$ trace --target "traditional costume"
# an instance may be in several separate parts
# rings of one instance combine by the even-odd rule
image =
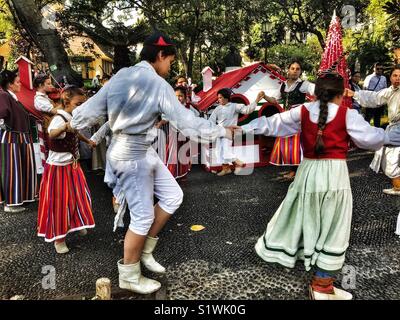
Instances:
[[[325,146],[323,154],[317,155],[314,150],[317,136],[319,134],[318,121],[320,110],[320,101],[294,108],[287,112],[275,115],[269,118],[264,117],[257,119],[242,127],[244,132],[279,137],[292,136],[300,132],[304,150],[304,160],[300,165],[294,181],[290,186],[287,195],[269,223],[266,231],[259,239],[255,247],[257,253],[263,260],[280,264],[286,267],[293,268],[297,260],[303,260],[307,272],[314,265],[321,271],[332,274],[341,270],[344,263],[346,251],[349,245],[350,230],[352,214],[352,196],[346,160],[350,138],[361,148],[377,150],[385,144],[391,143],[390,135],[386,134],[383,129],[371,127],[356,111],[332,103],[328,103],[328,112],[327,123],[322,135]]]
[[[211,115],[209,119],[211,122],[216,124],[222,128],[232,126],[236,126],[238,123],[239,114],[250,114],[255,111],[258,102],[254,102],[248,105],[240,104],[230,102],[225,105],[218,105],[214,110]],[[236,162],[241,162],[235,154],[234,151],[231,140],[223,137],[216,140],[216,144],[217,156],[217,162],[223,164],[223,169],[220,174],[229,173],[231,172],[229,165]]]
[[[49,153],[47,142],[48,136],[47,129],[49,124],[51,120],[51,112],[54,108],[54,106],[47,94],[43,93],[37,91],[34,98],[34,105],[35,109],[41,112],[43,117],[43,121],[37,121],[37,125],[39,144],[40,150],[41,166],[41,170],[40,174],[43,173],[42,169],[44,168],[48,155],[48,151]]]
[[[176,180],[184,177],[189,173],[191,166],[192,147],[195,142],[192,142],[175,128],[170,122],[161,126],[158,135],[158,139],[157,146],[160,157],[166,165],[168,169]],[[192,106],[188,104],[182,106],[187,109],[189,109],[197,118],[201,114]],[[164,115],[162,119],[168,122],[168,120]]]
[[[6,207],[20,206],[26,202],[34,202],[37,194],[37,180],[34,148],[30,126],[30,118],[28,113],[13,92],[9,91],[4,91],[0,89],[0,151],[0,166],[1,170],[0,175],[1,180],[0,185],[0,203],[4,203]]]
[[[400,88],[395,88],[392,86],[377,92],[363,90],[355,92],[354,99],[360,103],[363,107],[370,108],[378,108],[384,104],[388,104],[388,112],[389,124],[386,130],[388,132],[400,125]],[[370,166],[372,170],[378,173],[381,168],[387,177],[391,179],[400,179],[400,167],[399,163],[400,155],[400,147],[386,146],[376,152],[373,160]],[[395,194],[400,194],[400,190],[386,189],[384,193]]]
[[[154,196],[159,199],[158,205],[163,211],[172,214],[178,209],[183,200],[183,192],[174,178],[151,146],[157,134],[154,126],[159,116],[163,113],[172,124],[182,131],[186,137],[201,136],[211,140],[225,136],[226,130],[203,119],[195,117],[193,113],[181,106],[175,95],[173,88],[161,77],[157,73],[151,63],[143,61],[132,67],[121,69],[96,95],[74,110],[71,127],[79,129],[93,125],[99,116],[108,115],[113,136],[107,155],[112,171],[117,177],[126,198],[131,217],[129,229],[137,235],[147,236],[154,221]],[[118,265],[120,276],[120,287],[141,293],[150,293],[160,289],[161,283],[145,277],[141,274],[140,262],[128,265],[119,260]],[[156,263],[152,255],[158,239],[147,237],[142,255],[141,261],[148,269],[160,272],[160,265]],[[170,45],[163,36],[157,35],[149,38],[145,42],[145,46],[156,46],[161,47]]]
[[[49,146],[49,155],[46,164],[40,188],[40,198],[38,212],[38,237],[44,237],[46,242],[51,242],[55,240],[65,238],[68,233],[89,228],[94,228],[95,224],[92,212],[92,206],[90,192],[83,172],[78,161],[79,157],[79,140],[77,134],[64,132],[56,138],[48,140]],[[72,116],[63,110],[59,110],[57,115],[53,118],[48,128],[48,134],[52,130],[57,129],[62,126],[67,122],[71,120]]]
[[[280,166],[297,166],[301,163],[303,155],[300,140],[300,135],[298,134],[289,137],[277,137],[270,158],[270,164]],[[287,81],[282,84],[279,94],[273,97],[279,101],[279,103],[283,105],[284,110],[289,110],[294,106],[302,105],[306,100],[307,95],[314,95],[315,84],[297,79],[290,87]]]

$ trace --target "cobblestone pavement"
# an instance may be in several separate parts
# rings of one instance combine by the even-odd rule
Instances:
[[[265,231],[266,225],[285,196],[290,182],[280,180],[281,175],[286,169],[272,166],[258,169],[250,176],[231,176],[218,177],[196,166],[182,186],[186,196],[183,205],[170,221],[161,235],[155,256],[168,270],[167,276],[160,279],[164,285],[164,298],[176,299],[308,299],[307,285],[311,275],[305,272],[301,262],[293,269],[286,269],[278,265],[267,264],[256,255],[253,248],[258,237]],[[122,255],[124,229],[112,233],[113,213],[110,199],[111,193],[102,182],[103,173],[87,173],[87,180],[91,188],[96,222],[96,227],[84,239],[75,234],[68,235],[67,243],[71,250],[67,255],[57,255],[53,247],[36,236],[37,203],[30,204],[28,212],[16,214],[0,212],[0,299],[8,299],[15,295],[22,295],[30,299],[56,299],[73,296],[80,297],[94,293],[96,278],[109,277],[116,288],[118,277],[116,262]],[[384,195],[381,191],[391,184],[383,174],[375,174],[368,167],[373,153],[357,151],[351,154],[348,163],[350,170],[354,201],[353,222],[350,247],[346,257],[346,265],[355,272],[355,289],[350,290],[356,299],[400,299],[400,238],[394,234],[400,203],[400,197]],[[43,266],[54,266],[56,273],[56,289],[42,289]],[[189,229],[194,223],[205,226],[204,231],[194,232]],[[121,299],[142,299],[142,297],[121,295]]]

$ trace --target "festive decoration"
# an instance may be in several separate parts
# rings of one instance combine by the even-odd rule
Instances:
[[[336,16],[336,11],[332,18],[330,25],[325,49],[323,54],[319,72],[333,71],[338,72],[344,79],[345,84],[345,88],[350,88],[349,83],[349,71],[347,66],[346,57],[346,53],[343,49],[342,36],[342,31],[340,18]],[[344,98],[342,105],[347,107],[351,107],[352,103],[351,98]]]

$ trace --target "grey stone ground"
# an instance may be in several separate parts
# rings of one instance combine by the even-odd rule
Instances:
[[[161,235],[161,239],[155,254],[158,260],[169,269],[167,276],[161,280],[164,285],[164,298],[176,299],[308,299],[307,284],[310,278],[300,263],[292,270],[263,262],[255,253],[253,249],[256,240],[264,231],[267,223],[285,196],[289,183],[279,179],[285,168],[271,167],[256,169],[252,176],[227,176],[220,179],[196,166],[182,186],[185,193],[184,204],[170,221]],[[28,213],[14,214],[0,212],[0,299],[8,299],[16,294],[32,299],[55,299],[72,296],[93,294],[96,278],[108,277],[116,287],[118,275],[116,261],[122,256],[122,242],[124,230],[112,233],[113,215],[110,199],[111,193],[102,182],[103,175],[89,172],[87,178],[92,194],[96,223],[96,228],[83,239],[74,234],[66,240],[71,250],[68,255],[57,255],[52,245],[35,236],[37,204],[30,204]],[[356,288],[351,291],[356,299],[400,299],[400,238],[394,234],[400,203],[400,197],[383,195],[382,190],[390,185],[388,179],[382,174],[375,174],[367,168],[372,158],[371,152],[355,152],[350,155],[349,164],[354,201],[353,224],[350,248],[347,253],[346,264],[356,269]],[[46,290],[42,289],[42,266],[51,265],[56,268],[56,290]],[[200,224],[206,227],[202,232],[194,232],[189,229],[194,224]],[[121,299],[140,299],[134,296],[125,297],[121,295]]]

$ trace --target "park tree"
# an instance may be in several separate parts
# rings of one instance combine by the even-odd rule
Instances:
[[[240,49],[243,42],[243,32],[251,27],[252,20],[248,10],[252,2],[248,0],[189,0],[185,2],[172,0],[168,1],[146,1],[147,7],[141,9],[143,13],[153,28],[163,30],[177,41],[179,59],[184,68],[184,72],[189,78],[194,75],[193,68],[195,67],[199,72],[202,66],[209,65],[217,69],[224,69],[223,59],[230,46],[235,46]]]
[[[393,24],[389,14],[384,11],[385,4],[389,4],[390,0],[369,0],[367,3],[368,5],[354,27],[345,30],[346,34],[344,41],[346,49],[350,54],[349,59],[349,65],[354,69],[359,69],[363,75],[370,73],[374,63],[378,61],[387,65],[392,64],[392,59],[390,55],[390,50],[393,42],[391,41],[391,29]]]
[[[64,37],[68,37],[76,35],[84,35],[88,36],[99,45],[112,48],[114,55],[114,73],[124,67],[129,67],[132,63],[131,55],[132,51],[131,48],[144,40],[145,36],[150,32],[148,25],[143,19],[138,19],[137,14],[137,10],[149,10],[145,1],[87,0],[71,0],[64,4],[58,14],[59,21],[61,22]]]
[[[391,0],[384,5],[383,8],[384,12],[389,15],[389,21],[388,30],[390,35],[390,39],[392,43],[392,48],[394,51],[396,63],[400,63],[400,0]]]
[[[255,2],[258,7],[253,12],[257,15],[261,15],[261,18],[267,19],[271,21],[278,21],[284,24],[291,33],[297,42],[302,42],[302,38],[295,38],[302,34],[311,34],[316,36],[322,49],[325,47],[325,40],[326,32],[328,28],[334,11],[336,10],[337,14],[348,19],[353,12],[344,10],[350,6],[354,9],[355,13],[362,13],[368,4],[368,1],[356,0],[333,0],[329,1],[311,0],[260,0]]]
[[[26,35],[37,47],[43,54],[50,67],[51,72],[56,78],[65,77],[69,83],[82,84],[81,76],[74,71],[71,66],[66,52],[57,30],[54,26],[48,23],[41,10],[48,3],[32,0],[7,0],[7,3],[12,14],[15,20],[16,25],[22,30],[22,34],[26,33]]]

